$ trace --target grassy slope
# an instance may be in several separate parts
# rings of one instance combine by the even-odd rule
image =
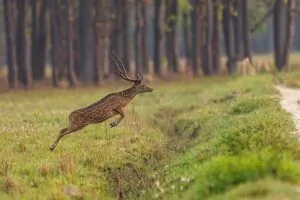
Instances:
[[[285,195],[294,195],[295,189],[287,183],[297,183],[300,171],[298,161],[299,143],[288,133],[294,129],[290,117],[280,109],[277,99],[272,96],[275,92],[270,81],[272,77],[262,76],[235,80],[223,79],[210,79],[197,82],[154,85],[155,93],[138,96],[127,109],[127,117],[119,126],[113,129],[109,128],[108,123],[90,126],[79,132],[64,138],[53,153],[48,150],[59,130],[67,125],[67,115],[71,110],[88,104],[108,93],[108,89],[98,89],[34,92],[21,92],[2,94],[0,98],[1,113],[0,118],[0,177],[1,183],[0,198],[17,197],[21,199],[69,199],[63,189],[70,184],[77,186],[86,199],[115,199],[117,191],[129,199],[161,196],[165,199],[188,197],[201,197],[220,198],[219,194],[230,198],[241,194],[239,187],[252,188],[247,181],[259,181],[252,184],[259,184],[263,181],[275,186],[285,185],[288,191]],[[220,100],[234,90],[238,92],[237,100]],[[267,187],[267,195],[274,194]],[[243,184],[235,188],[233,186]]]

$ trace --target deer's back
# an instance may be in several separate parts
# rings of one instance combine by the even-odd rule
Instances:
[[[127,104],[127,103],[126,99],[125,99],[117,93],[113,93],[108,95],[96,102],[87,106],[74,111],[70,114],[70,119],[70,120],[74,121],[71,118],[80,118],[80,120],[84,120],[88,123],[94,123],[92,122],[98,123],[104,121],[109,118],[117,114],[115,110],[117,108],[122,107]]]

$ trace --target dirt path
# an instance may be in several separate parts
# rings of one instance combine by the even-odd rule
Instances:
[[[295,133],[300,136],[300,105],[298,102],[298,101],[300,102],[300,89],[295,89],[287,88],[283,86],[276,86],[276,88],[279,92],[281,95],[281,102],[280,102],[283,109],[290,113],[293,117],[296,127],[296,131]]]

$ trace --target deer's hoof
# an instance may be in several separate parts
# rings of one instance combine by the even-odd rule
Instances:
[[[110,124],[111,129],[112,128],[118,125],[114,122],[113,122],[111,123]]]
[[[52,145],[49,150],[52,151],[54,150],[54,147]]]

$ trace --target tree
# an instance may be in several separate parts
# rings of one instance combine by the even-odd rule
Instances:
[[[252,56],[251,43],[251,39],[250,35],[251,35],[250,31],[249,22],[249,14],[248,9],[249,11],[248,4],[248,0],[244,0],[240,2],[241,4],[239,5],[240,7],[242,26],[242,35],[243,47],[244,47],[242,51],[243,53],[243,57],[248,57],[250,62],[252,63]]]
[[[58,70],[57,70],[59,63],[59,29],[57,16],[58,16],[58,4],[57,0],[52,0],[51,3],[51,45],[52,63],[52,83],[54,87],[57,87],[58,85]]]
[[[233,74],[235,72],[236,68],[236,58],[234,52],[234,48],[233,29],[232,16],[230,10],[231,5],[232,7],[232,0],[223,0],[223,4],[224,8],[223,9],[223,13],[222,22],[224,39],[225,49],[227,56],[227,61],[226,63],[228,71],[229,74]]]
[[[204,20],[203,11],[204,5],[203,7],[203,2],[196,0],[191,0],[191,4],[193,9],[191,13],[191,62],[193,74],[196,75],[198,72],[199,67],[202,63],[202,59],[203,53],[202,55],[203,39],[203,24]]]
[[[93,33],[91,24],[92,22],[92,0],[80,0],[79,19],[79,26],[80,48],[80,60],[81,72],[83,75],[82,79],[85,84],[90,84],[93,80],[94,69],[93,64]]]
[[[148,73],[149,71],[149,51],[148,32],[148,2],[147,0],[143,0],[142,2],[141,9],[141,22],[140,26],[141,40],[141,63],[143,67],[143,73]]]
[[[4,16],[6,43],[7,67],[8,65],[8,83],[10,88],[17,88],[18,86],[18,70],[16,52],[16,42],[15,38],[16,18],[15,13],[16,15],[15,5],[15,1],[13,0],[3,0],[3,4],[4,12],[3,11]]]
[[[205,44],[204,48],[203,65],[202,64],[203,71],[206,76],[211,75],[212,71],[212,45],[213,23],[213,8],[212,1],[210,0],[206,0],[206,21],[205,40]]]
[[[122,40],[123,44],[123,55],[122,59],[125,67],[128,72],[130,72],[130,68],[131,54],[132,54],[131,49],[131,44],[129,40],[129,13],[130,7],[129,5],[130,1],[128,0],[121,0],[122,2],[123,15],[122,16],[122,25],[123,36]]]
[[[94,30],[94,63],[95,67],[96,80],[95,80],[97,84],[101,84],[104,78],[104,73],[108,71],[109,55],[108,48],[109,50],[109,18],[108,1],[104,0],[95,0],[94,3],[96,11],[95,17]]]
[[[48,34],[47,25],[47,17],[49,0],[33,0],[32,5],[32,51],[31,55],[32,65],[33,79],[36,80],[40,80],[44,78],[45,76],[46,57],[47,49],[47,38]]]
[[[295,14],[294,10],[296,9],[296,1],[294,0],[288,0],[287,5],[287,19],[285,25],[286,25],[286,29],[285,42],[283,52],[283,62],[282,64],[285,69],[288,70],[289,53],[293,42],[294,41],[295,29]]]
[[[74,57],[74,16],[74,12],[75,0],[67,0],[68,14],[68,18],[67,37],[67,54],[67,61],[68,59],[67,65],[68,63],[67,70],[68,68],[67,72],[68,80],[70,87],[74,87],[78,84],[77,83],[76,77],[74,69],[75,68]]]
[[[166,53],[168,64],[168,70],[173,72],[176,73],[179,71],[178,68],[178,63],[177,56],[178,58],[177,52],[177,48],[176,33],[178,17],[178,1],[176,0],[165,0],[165,9],[166,7],[165,20],[166,27],[165,35]]]
[[[25,0],[21,1],[17,1],[18,18],[17,27],[17,32],[16,36],[17,46],[18,51],[17,52],[18,69],[19,75],[19,79],[27,88],[32,86],[32,76],[31,59],[30,54],[31,50],[30,49],[29,20],[29,10],[30,0]]]
[[[283,53],[282,38],[283,31],[282,28],[282,21],[281,19],[283,15],[283,10],[284,4],[283,0],[280,0],[276,2],[274,9],[274,16],[273,20],[274,34],[274,47],[275,65],[279,71],[280,70],[283,68],[282,51]]]
[[[162,0],[155,0],[154,3],[154,71],[155,75],[160,76],[162,75],[161,66],[161,61],[163,54],[162,56],[163,49],[162,51],[163,45],[163,40],[162,33],[163,35],[163,30],[162,25],[163,27],[162,20]]]
[[[135,0],[135,32],[134,37],[135,61],[135,68],[138,73],[142,72],[141,65],[141,47],[140,49],[141,41],[141,25],[142,21],[141,16],[141,4],[142,4],[141,0]]]
[[[212,64],[213,72],[214,74],[218,74],[220,70],[220,23],[218,15],[219,14],[220,4],[220,0],[213,0],[213,20],[212,41]]]

